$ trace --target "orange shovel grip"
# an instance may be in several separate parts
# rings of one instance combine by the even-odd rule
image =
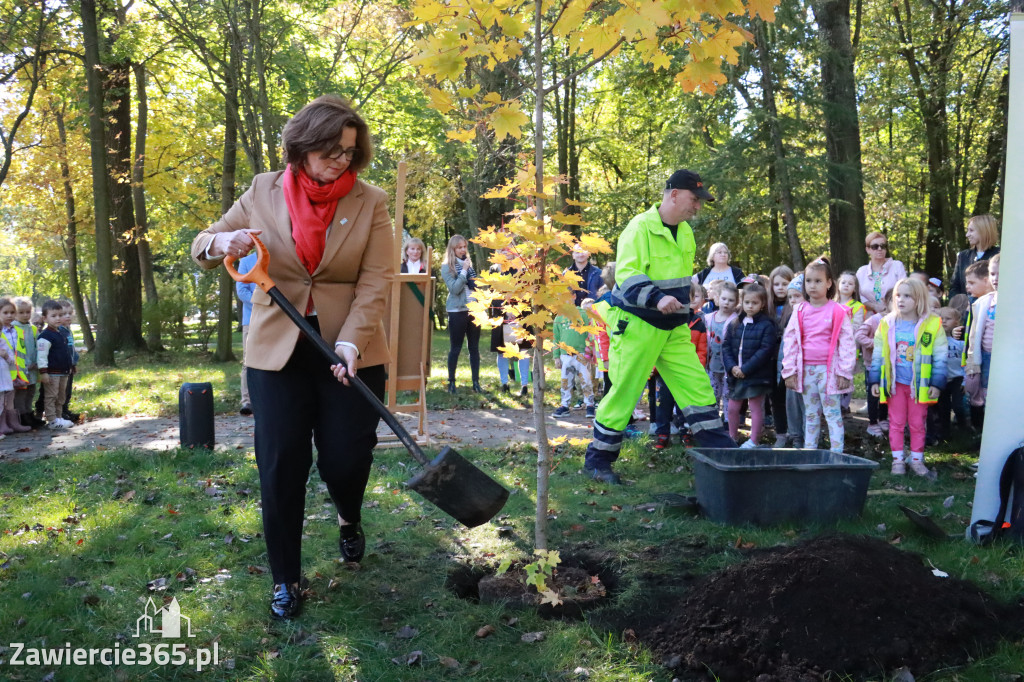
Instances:
[[[258,236],[250,232],[249,236],[254,242],[257,254],[257,261],[248,273],[240,274],[234,266],[236,258],[230,254],[225,256],[223,262],[224,266],[232,278],[237,282],[254,283],[265,292],[269,292],[275,285],[268,272],[269,259],[269,252]]]

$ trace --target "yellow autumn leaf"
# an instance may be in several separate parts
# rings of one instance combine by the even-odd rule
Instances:
[[[498,347],[498,349],[506,358],[519,360],[527,358],[529,356],[527,352],[522,351],[515,345],[503,345]]]
[[[614,47],[622,39],[618,29],[609,22],[586,27],[578,33],[580,39],[576,47],[577,54],[593,53],[597,57],[603,55]],[[618,51],[616,50],[611,53],[612,57]]]
[[[551,215],[551,221],[567,225],[577,225],[579,226],[588,224],[581,215],[576,213],[568,214],[559,211]]]
[[[496,105],[502,103],[502,98],[500,94],[492,91],[485,94],[482,99],[485,102]]]
[[[554,447],[567,443],[568,439],[568,436],[565,435],[549,439],[549,446]]]
[[[467,88],[463,87],[458,89],[458,93],[461,98],[468,99],[474,98],[479,92],[481,88],[479,84],[471,88]]]
[[[469,128],[469,129],[458,131],[447,131],[446,134],[448,140],[457,140],[466,143],[475,138],[476,132],[475,128]]]
[[[721,72],[720,61],[716,59],[706,59],[699,61],[691,61],[686,64],[681,72],[676,75],[674,80],[687,92],[693,92],[699,89],[708,94],[715,94],[718,85],[726,83],[726,78]]]
[[[775,8],[778,0],[746,0],[748,16],[752,17],[759,16],[766,21],[773,22],[775,18]]]
[[[588,8],[590,4],[590,0],[569,0],[569,1],[554,27],[552,29],[553,34],[557,37],[562,38],[579,29],[582,24]]]
[[[612,253],[612,248],[609,242],[602,237],[595,233],[585,233],[579,237],[579,242],[583,248],[592,254],[601,253]]]
[[[442,114],[449,112],[454,108],[454,103],[449,94],[444,91],[437,88],[427,87],[427,93],[430,103],[430,107]]]
[[[571,206],[584,207],[584,208],[593,206],[591,204],[580,201],[570,199],[566,199],[566,204]]]
[[[527,27],[526,22],[517,15],[513,15],[503,14],[498,21],[503,34],[512,38],[519,39],[525,36],[527,31]]]
[[[495,132],[496,140],[500,141],[506,136],[510,136],[516,139],[520,139],[522,135],[522,128],[529,120],[528,116],[521,111],[519,102],[512,102],[496,109],[490,116],[489,121],[490,126]]]
[[[501,199],[508,198],[517,189],[517,185],[514,181],[505,185],[501,185],[493,187],[487,192],[482,195],[482,198],[495,199]]]

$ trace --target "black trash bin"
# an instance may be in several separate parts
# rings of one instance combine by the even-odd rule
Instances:
[[[179,427],[180,443],[182,447],[193,448],[199,447],[213,449],[215,443],[214,422],[214,405],[212,384],[208,383],[186,383],[181,386],[179,393]]]

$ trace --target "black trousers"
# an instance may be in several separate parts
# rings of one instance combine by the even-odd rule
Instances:
[[[457,311],[448,313],[448,327],[450,342],[450,347],[447,360],[448,364],[448,378],[450,383],[454,383],[458,360],[464,340],[467,342],[472,376],[472,381],[478,384],[480,364],[479,344],[481,330],[468,311]]]
[[[318,470],[341,517],[349,523],[360,523],[363,499],[372,464],[379,414],[356,388],[343,386],[330,371],[329,363],[311,343],[301,338],[287,364],[279,371],[249,369],[248,381],[255,419],[255,451],[260,478],[263,523],[269,563],[275,584],[297,582],[301,576],[301,543],[307,482],[312,462],[312,443],[316,445]],[[383,365],[358,368],[358,376],[381,399],[384,395],[386,371]]]

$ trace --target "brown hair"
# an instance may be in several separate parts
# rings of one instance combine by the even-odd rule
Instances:
[[[999,223],[995,216],[988,214],[973,216],[968,222],[968,226],[974,225],[978,238],[976,246],[978,251],[986,251],[995,246],[999,239]]]
[[[17,308],[12,298],[8,297],[0,297],[0,310],[8,306],[10,306],[17,310]]]
[[[838,289],[837,283],[832,271],[830,263],[826,257],[822,256],[808,264],[805,269],[805,277],[807,272],[813,269],[822,271],[830,283],[829,287],[826,294],[829,300],[835,299]],[[806,298],[806,285],[803,292]]]
[[[965,278],[969,276],[979,280],[987,280],[989,277],[988,260],[984,260],[973,263],[965,269]]]
[[[356,152],[350,162],[349,169],[357,173],[368,166],[373,156],[373,145],[367,125],[348,101],[336,95],[323,95],[306,105],[287,122],[282,133],[282,146],[284,150],[284,161],[297,169],[303,165],[309,152],[329,153],[336,148],[345,127],[353,127],[356,131]]]

